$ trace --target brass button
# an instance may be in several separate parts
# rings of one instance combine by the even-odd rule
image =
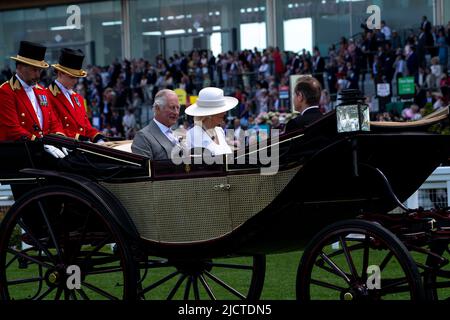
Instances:
[[[83,128],[80,128],[80,131],[83,131]]]
[[[39,135],[42,135],[44,133],[41,131],[40,130]]]
[[[26,122],[21,122],[21,125],[24,125],[25,123]]]
[[[23,113],[20,114],[22,115],[20,116],[25,117],[25,114]]]
[[[65,120],[67,120],[67,117],[64,117]]]
[[[69,124],[66,124],[66,127],[69,127]]]

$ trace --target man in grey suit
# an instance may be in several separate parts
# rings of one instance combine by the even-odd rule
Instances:
[[[133,153],[143,155],[148,157],[152,160],[162,160],[171,159],[172,148],[179,142],[172,132],[171,127],[177,122],[179,115],[180,107],[177,95],[174,91],[167,89],[163,89],[156,94],[153,106],[154,108],[154,119],[145,127],[136,134],[131,147]]]

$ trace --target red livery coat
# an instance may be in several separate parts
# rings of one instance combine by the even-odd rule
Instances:
[[[37,116],[33,106],[19,80],[14,75],[10,80],[4,83],[0,87],[0,141],[34,140],[42,137],[47,134],[59,134],[64,135],[62,126],[55,114],[47,93],[46,89],[38,85],[33,88],[38,104],[42,111],[43,119],[43,125],[41,127]]]
[[[82,96],[74,92],[71,96],[73,107],[55,82],[53,82],[48,88],[50,100],[52,105],[53,106],[57,116],[62,124],[65,134],[69,137],[77,139],[84,138],[95,142],[103,137],[97,129],[93,128],[87,116],[84,106],[84,100]]]

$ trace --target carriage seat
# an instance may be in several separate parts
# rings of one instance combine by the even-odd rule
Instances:
[[[119,141],[109,141],[104,143],[103,145],[114,149],[123,151],[127,152],[132,153],[131,147],[133,140],[123,140]]]

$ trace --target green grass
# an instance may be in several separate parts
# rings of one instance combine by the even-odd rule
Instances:
[[[296,252],[267,255],[265,281],[261,299],[274,300],[294,300],[296,296],[296,275],[302,252]],[[248,272],[216,270],[214,274],[240,291],[244,293],[248,286],[250,278]],[[121,293],[123,281],[120,273],[98,275],[88,281],[113,293]],[[156,290],[152,290],[150,295],[146,295],[146,299],[164,300],[179,278],[176,276]],[[144,287],[173,272],[176,268],[164,268],[164,270],[158,269],[150,269],[147,279],[144,283]],[[344,286],[344,281],[326,271],[316,270],[313,274],[313,278]],[[328,299],[340,299],[331,290],[324,290],[320,287],[312,287],[312,297],[317,300]],[[29,272],[37,268],[31,266],[27,269],[18,269],[15,263],[8,271],[11,279],[29,276]],[[26,298],[34,294],[35,289],[30,289],[29,283],[15,287],[14,295],[20,298]],[[389,263],[383,276],[390,277],[401,276],[401,270],[397,263],[394,261]],[[218,297],[229,299],[234,298],[208,278],[208,282]],[[230,259],[221,259],[220,261],[226,263],[248,263],[249,258],[234,258]],[[338,256],[332,260],[343,269],[348,272],[344,257]],[[401,293],[388,296],[392,300],[409,300],[409,294]],[[385,255],[374,253],[369,264],[379,264]],[[84,288],[91,299],[101,299],[102,297],[89,289]],[[361,258],[356,251],[354,257],[356,267],[361,269]],[[183,299],[184,287],[183,285],[175,295],[174,299]],[[441,289],[439,293],[443,293],[448,297],[450,293],[450,289]],[[205,291],[201,289],[200,296],[203,300],[208,298]],[[47,297],[54,298],[55,290]],[[417,260],[421,259],[420,255],[415,254]],[[190,298],[193,299],[192,289]]]

